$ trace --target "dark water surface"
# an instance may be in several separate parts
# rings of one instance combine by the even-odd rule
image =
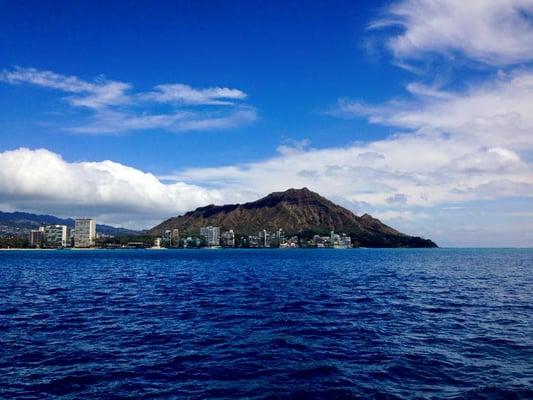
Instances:
[[[0,252],[0,397],[8,399],[61,398],[65,399],[156,398],[211,399],[247,398],[254,399],[394,399],[401,398],[456,399],[508,399],[533,398],[533,250],[353,250],[284,250],[68,251]]]

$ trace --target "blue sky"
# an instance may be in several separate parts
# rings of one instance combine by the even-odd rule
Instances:
[[[4,2],[0,7],[0,126],[1,208],[68,215],[89,214],[101,221],[133,227],[147,227],[161,219],[205,204],[252,200],[273,191],[306,185],[359,213],[369,212],[405,232],[429,236],[444,245],[533,245],[533,178],[531,173],[533,118],[528,111],[533,101],[533,49],[532,2],[528,0],[484,1],[409,0],[376,2],[332,1],[303,2],[224,2],[202,1],[142,3],[126,2],[67,2],[51,5]]]
[[[30,7],[15,3],[4,13],[2,58],[4,66],[34,67],[90,81],[101,75],[111,80],[129,82],[138,90],[148,90],[157,84],[183,82],[194,87],[218,86],[238,88],[248,94],[247,103],[257,109],[257,120],[225,134],[210,132],[204,135],[170,135],[157,129],[128,135],[128,140],[110,135],[98,138],[69,134],[58,135],[56,127],[82,120],[83,112],[72,113],[56,90],[37,90],[33,87],[2,87],[1,120],[13,133],[2,143],[6,148],[22,146],[43,146],[62,155],[68,160],[108,158],[157,173],[193,165],[216,165],[230,161],[253,161],[271,155],[282,141],[295,138],[310,138],[315,146],[342,145],[349,141],[370,139],[384,132],[361,121],[345,121],[323,116],[319,113],[333,105],[339,96],[354,96],[380,102],[400,91],[405,73],[364,50],[367,21],[378,8],[366,9],[350,1],[328,6],[328,2],[296,3],[287,7],[283,3],[173,2],[132,6],[118,3],[111,7],[104,2],[100,6],[68,3],[53,10],[43,4]],[[148,150],[139,155],[139,145]],[[52,112],[63,113],[55,119]],[[176,148],[180,150],[180,157],[175,157]],[[354,137],[354,126],[360,128]]]

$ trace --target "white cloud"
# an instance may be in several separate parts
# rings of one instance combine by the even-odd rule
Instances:
[[[212,87],[204,89],[196,89],[184,84],[163,84],[155,86],[154,91],[145,94],[143,98],[162,103],[174,103],[204,105],[227,105],[234,104],[228,99],[237,100],[242,100],[247,97],[246,93],[239,90],[222,87]]]
[[[178,171],[175,175],[176,179],[228,188],[233,191],[246,190],[262,194],[284,187],[310,187],[328,196],[343,198],[347,202],[365,202],[382,210],[395,204],[404,207],[431,207],[483,199],[499,199],[517,196],[533,196],[533,178],[530,152],[533,148],[533,114],[529,111],[533,100],[533,71],[523,70],[507,75],[502,75],[462,91],[442,92],[434,88],[429,93],[424,90],[412,90],[412,99],[408,101],[394,101],[378,106],[363,105],[345,100],[340,103],[337,114],[367,117],[372,122],[396,127],[403,132],[382,140],[342,147],[323,149],[280,147],[280,155],[255,163],[214,168],[197,168]]]
[[[428,221],[428,214],[434,215],[436,209],[444,207],[457,209],[468,206],[469,201],[489,200],[504,201],[508,198],[533,196],[533,179],[531,166],[516,153],[503,147],[486,148],[469,140],[459,140],[453,136],[439,135],[406,134],[400,136],[345,148],[307,149],[282,153],[275,157],[255,163],[213,168],[197,168],[180,171],[173,176],[159,177],[111,161],[95,162],[67,162],[58,155],[49,151],[22,149],[0,153],[0,203],[3,208],[53,213],[63,215],[91,215],[103,222],[121,224],[132,227],[149,227],[167,217],[207,204],[250,201],[270,192],[288,188],[306,186],[359,213],[369,212],[395,227],[408,233],[423,234],[446,243],[451,243],[444,227],[450,223],[446,217],[437,218],[429,225],[416,221]],[[470,158],[482,161],[464,164]],[[165,184],[171,177],[177,183]],[[470,235],[481,235],[476,231]]]
[[[411,221],[423,219],[431,219],[430,215],[426,213],[420,212],[406,211],[388,210],[380,212],[374,214],[374,218],[375,217],[384,221],[389,221],[394,222],[398,220],[405,221]]]
[[[501,148],[490,148],[485,152],[481,152],[466,154],[458,158],[451,161],[447,167],[451,172],[489,174],[501,171],[526,170],[527,166],[522,162],[517,154],[509,150]]]
[[[172,132],[193,131],[198,131],[214,129],[222,129],[240,126],[254,121],[257,117],[255,109],[251,107],[241,107],[230,110],[230,112],[209,113],[192,111],[188,110],[177,111],[167,114],[141,114],[137,115],[126,112],[106,110],[96,113],[91,122],[83,125],[67,128],[69,131],[88,134],[100,134],[104,133],[113,134],[118,134],[131,131],[153,129],[161,129]]]
[[[101,77],[92,82],[85,81],[75,76],[67,76],[48,71],[43,71],[32,68],[16,68],[12,70],[0,71],[0,81],[12,84],[28,84],[61,91],[67,94],[66,100],[71,107],[89,109],[93,113],[88,121],[64,128],[70,131],[81,133],[100,134],[118,134],[133,130],[160,129],[173,132],[224,129],[235,127],[252,122],[258,117],[254,108],[239,102],[247,97],[246,93],[236,89],[221,87],[211,87],[203,89],[196,89],[184,84],[157,84],[152,91],[132,93],[132,84],[116,81],[107,80]],[[165,103],[170,106],[170,110],[158,111],[154,105]],[[194,108],[199,106],[211,106],[212,109]],[[183,106],[189,106],[185,111]]]
[[[92,92],[97,85],[92,83],[86,82],[74,76],[68,76],[62,75],[49,71],[41,71],[34,68],[22,68],[18,67],[13,70],[5,70],[0,73],[0,80],[9,83],[17,84],[24,83],[28,83],[43,87],[56,89],[71,93]]]
[[[131,85],[121,82],[115,81],[111,81],[100,78],[93,82],[84,81],[74,76],[67,76],[48,71],[43,71],[32,68],[16,68],[12,70],[5,70],[0,72],[0,81],[13,84],[21,84],[25,83],[47,88],[59,90],[68,93],[77,94],[66,98],[72,106],[86,107],[92,109],[99,109],[107,106],[127,104],[130,100],[126,93],[130,89]]]
[[[252,107],[242,107],[234,109],[231,113],[224,115],[220,115],[209,113],[205,113],[202,115],[197,114],[196,116],[176,124],[172,129],[179,131],[194,131],[215,129],[230,128],[242,125],[255,121],[257,118],[256,110]]]
[[[533,0],[404,0],[395,3],[387,9],[385,16],[369,25],[371,29],[381,29],[385,27],[400,27],[403,32],[390,38],[388,44],[397,59],[415,59],[430,53],[446,54],[451,57],[457,53],[479,62],[494,65],[506,65],[533,60],[533,26],[532,22]]]
[[[414,93],[415,97],[412,101],[394,101],[376,106],[367,105],[345,99],[339,100],[338,107],[329,114],[358,117],[367,117],[371,122],[410,130],[428,135],[432,132],[446,133],[460,139],[475,141],[491,147],[508,147],[520,149],[533,147],[533,114],[530,110],[533,103],[533,71],[526,69],[506,74],[500,74],[495,78],[486,82],[473,85],[462,91],[448,92],[433,90],[433,95],[429,97],[424,94]]]
[[[166,218],[206,204],[222,202],[222,196],[218,190],[210,190],[180,182],[165,184],[153,175],[112,161],[92,162],[67,162],[59,155],[44,149],[33,150],[22,148],[0,153],[0,203],[3,208],[40,212],[46,211],[64,216],[77,216],[81,213],[95,217],[101,222],[123,224],[131,227],[146,228]]]
[[[392,200],[401,201],[408,206],[421,206],[428,207],[440,204],[455,203],[483,198],[494,199],[516,195],[527,195],[526,187],[533,193],[533,179],[530,166],[521,161],[516,167],[507,165],[504,160],[501,168],[489,171],[471,168],[465,171],[451,168],[455,160],[473,154],[477,157],[484,157],[488,151],[476,146],[442,137],[411,137],[408,135],[347,148],[313,149],[303,152],[282,155],[256,163],[214,168],[197,168],[178,171],[173,178],[217,187],[224,191],[254,191],[258,196],[282,188],[307,186],[328,196],[342,197],[349,201],[366,202],[375,207],[387,207]],[[370,151],[382,154],[383,158],[370,163],[366,160],[362,161],[359,156]],[[489,191],[484,188],[496,182],[507,182],[509,185],[496,185]]]
[[[309,139],[296,140],[290,139],[285,139],[282,144],[278,146],[277,150],[280,154],[287,155],[303,152],[309,144]]]

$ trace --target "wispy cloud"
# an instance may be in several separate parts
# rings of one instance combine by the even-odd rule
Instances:
[[[235,103],[232,100],[244,100],[247,96],[245,93],[237,89],[233,89],[220,87],[212,87],[204,89],[196,89],[184,84],[162,84],[156,86],[153,91],[145,94],[141,94],[142,98],[162,103],[192,104],[195,105],[230,105]]]
[[[222,87],[212,87],[197,89],[185,84],[161,84],[146,92],[134,92],[131,84],[123,82],[108,80],[101,76],[90,82],[74,76],[68,76],[49,71],[44,71],[33,68],[17,68],[0,72],[0,81],[11,84],[28,84],[60,91],[66,94],[65,100],[71,107],[91,110],[92,116],[89,120],[75,126],[69,126],[64,129],[79,133],[102,134],[118,134],[133,130],[161,129],[174,132],[223,129],[234,127],[254,121],[258,115],[254,108],[241,102],[248,96],[240,90]],[[170,106],[163,111],[157,109],[158,103]]]
[[[12,70],[5,70],[0,72],[0,81],[13,84],[30,84],[44,88],[55,89],[72,95],[66,98],[72,106],[85,107],[92,109],[98,109],[109,106],[114,106],[126,104],[130,102],[130,98],[126,93],[132,86],[124,82],[110,81],[102,77],[97,78],[94,82],[88,82],[80,79],[74,76],[67,76],[55,73],[51,71],[43,71],[32,68],[20,68],[18,67]]]
[[[405,0],[394,3],[387,9],[383,17],[369,24],[370,29],[381,29],[392,27],[402,29],[402,33],[391,37],[387,44],[397,59],[416,59],[429,53],[445,55],[452,57],[456,54],[460,54],[478,62],[497,66],[519,63],[533,60],[533,25],[532,20],[533,0],[468,0]]]
[[[207,130],[224,129],[241,126],[256,120],[257,114],[254,108],[250,107],[238,107],[228,113],[184,110],[174,112],[166,114],[148,114],[142,113],[137,115],[130,113],[120,111],[108,110],[97,112],[89,123],[81,125],[69,127],[68,130],[79,133],[88,134],[121,134],[125,132],[154,129],[159,129],[171,132],[202,131]]]
[[[492,79],[472,85],[461,91],[441,91],[433,88],[429,94],[424,90],[413,90],[412,84],[409,86],[414,97],[407,100],[394,100],[383,104],[371,105],[343,98],[328,114],[336,116],[368,118],[369,122],[415,131],[419,134],[442,133],[465,139],[474,140],[488,147],[510,147],[517,150],[533,147],[533,115],[530,110],[533,99],[533,70],[521,69],[506,74],[498,73]]]

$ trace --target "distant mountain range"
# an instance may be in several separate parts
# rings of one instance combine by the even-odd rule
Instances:
[[[75,220],[72,218],[61,218],[50,215],[43,215],[21,212],[0,212],[0,236],[19,236],[26,235],[32,229],[36,229],[40,226],[49,225],[65,225],[70,228],[74,228]],[[96,227],[97,233],[115,236],[132,235],[136,235],[144,232],[120,228],[107,225],[97,224]]]
[[[184,233],[197,235],[202,226],[219,226],[223,229],[232,229],[238,234],[245,235],[256,234],[263,229],[271,231],[282,229],[289,235],[297,234],[310,237],[314,234],[328,234],[331,230],[351,236],[353,244],[364,247],[438,247],[435,243],[430,240],[404,234],[384,224],[366,213],[360,217],[314,192],[304,187],[303,189],[290,189],[284,192],[275,192],[259,200],[243,204],[236,204],[219,206],[213,205],[198,208],[183,215],[166,220],[148,231],[151,235],[160,235],[166,230],[177,228]]]

